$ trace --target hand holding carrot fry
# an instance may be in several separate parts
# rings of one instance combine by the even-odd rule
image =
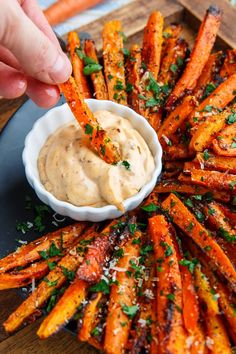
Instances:
[[[67,80],[71,72],[71,66],[66,56],[61,50],[58,42],[53,32],[42,13],[35,0],[21,1],[1,1],[0,26],[0,75],[1,79],[0,86],[0,96],[7,98],[13,98],[18,97],[25,93],[40,106],[45,107],[49,107],[55,104],[59,98],[59,91],[56,85]],[[31,45],[36,42],[38,45]]]

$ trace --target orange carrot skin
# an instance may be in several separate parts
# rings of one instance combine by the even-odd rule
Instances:
[[[161,140],[163,143],[162,135],[164,135],[171,140],[172,135],[173,135],[182,124],[188,116],[196,106],[197,102],[193,96],[186,96],[181,104],[176,107],[167,117],[164,121],[158,132],[158,136]]]
[[[120,160],[120,156],[117,147],[114,146],[111,140],[107,135],[106,131],[102,130],[96,119],[85,102],[78,89],[72,76],[66,83],[60,84],[60,88],[64,95],[69,106],[75,117],[81,126],[84,131],[86,131],[86,126],[89,125],[93,133],[89,134],[89,141],[91,145],[101,158],[108,163],[116,163]]]
[[[171,109],[174,105],[176,101],[184,95],[188,91],[192,91],[196,87],[198,78],[199,78],[212,50],[216,37],[220,24],[221,14],[218,8],[211,6],[208,10],[200,27],[197,38],[188,63],[182,75],[168,99],[166,105],[166,109]]]
[[[83,300],[85,300],[86,295],[86,291],[88,287],[88,283],[82,280],[76,279],[66,290],[56,305],[44,320],[41,324],[37,333],[40,338],[43,339],[47,338],[51,335],[55,333],[66,323],[70,320]]]
[[[211,190],[205,187],[200,186],[191,184],[182,183],[181,181],[175,180],[164,180],[160,182],[159,182],[155,188],[156,193],[166,193],[177,192],[187,194],[198,194],[203,195],[206,193],[211,192]],[[230,199],[230,195],[224,192],[218,191],[212,191],[212,196],[213,194],[214,199],[228,203]]]
[[[205,100],[201,102],[197,109],[190,114],[189,121],[192,126],[197,128],[200,123],[206,119],[206,113],[207,115],[206,107],[208,106],[212,107],[210,114],[212,115],[218,113],[216,109],[223,109],[234,99],[236,90],[236,74],[233,74],[226,80],[219,85]]]
[[[87,224],[84,222],[79,222],[81,223],[74,224],[55,231],[51,233],[47,233],[46,235],[32,242],[17,249],[17,252],[12,253],[5,257],[0,260],[0,273],[3,273],[20,266],[25,266],[28,264],[41,258],[40,252],[48,250],[53,241],[57,247],[59,247],[63,237],[63,243],[64,247],[67,247],[80,237],[85,228]]]
[[[213,149],[218,155],[223,156],[236,157],[235,139],[236,123],[236,122],[232,124],[231,123],[228,127],[227,124],[219,133],[212,143],[213,147]]]
[[[76,14],[85,10],[101,2],[101,0],[90,0],[85,2],[84,0],[58,0],[58,1],[54,3],[45,10],[44,13],[49,23],[53,26],[58,24],[59,23],[63,22],[69,18],[76,15]]]
[[[214,84],[215,82],[215,75],[219,73],[219,69],[222,63],[223,55],[224,54],[220,51],[221,52],[214,53],[210,55],[197,82],[197,84],[194,90],[194,95],[196,99],[201,100],[204,94],[206,86],[210,83]]]
[[[128,95],[128,101],[132,109],[133,109],[138,113],[142,115],[143,115],[143,110],[141,107],[143,103],[140,99],[138,95],[141,94],[140,81],[142,67],[141,69],[141,48],[137,44],[133,44],[130,49],[130,57],[128,58],[127,65],[127,82],[132,85],[132,88]]]
[[[127,105],[127,94],[125,88],[126,88],[124,63],[123,44],[122,29],[120,21],[115,20],[106,23],[103,29],[102,35],[103,41],[103,50],[104,70],[106,82],[108,90],[108,99],[124,105]]]
[[[79,91],[84,98],[90,98],[91,96],[89,86],[86,78],[83,72],[84,65],[83,61],[78,55],[75,50],[80,48],[80,40],[78,35],[77,32],[73,31],[68,33],[68,43],[69,49],[72,65],[73,71],[73,75]]]
[[[107,100],[108,98],[108,94],[106,85],[104,77],[102,72],[101,70],[99,71],[91,74],[91,79],[93,84],[95,97],[100,100]],[[84,43],[84,49],[86,56],[87,56],[91,58],[96,62],[98,63],[98,59],[97,57],[95,45],[93,41],[89,39],[86,39]]]
[[[197,169],[194,169],[191,173],[191,180],[195,183],[206,187],[220,190],[224,190],[229,192],[235,194],[236,190],[236,176],[232,174],[226,174],[221,172],[215,171],[209,171]]]
[[[205,206],[204,209],[205,214],[207,217],[207,221],[212,227],[218,231],[219,228],[223,228],[224,230],[228,232],[229,236],[233,238],[233,235],[236,234],[236,228],[233,228],[230,224],[230,220],[228,220],[222,209],[220,205],[214,201],[212,201],[212,202]]]
[[[213,239],[210,234],[197,220],[185,206],[178,197],[171,193],[164,201],[162,204],[163,208],[167,210],[173,219],[174,223],[178,225],[182,230],[186,234],[194,240],[205,253],[208,248],[207,254],[212,261],[216,264],[219,270],[228,280],[231,284],[234,289],[236,289],[236,272],[232,264],[229,259],[219,245]]]
[[[178,264],[178,260],[174,248],[168,224],[163,215],[158,215],[149,219],[149,229],[150,235],[153,241],[155,258],[157,262],[161,260],[159,268],[157,287],[157,320],[159,325],[158,336],[158,353],[183,353],[185,347],[186,335],[183,326],[182,310],[183,305],[182,292],[182,285],[181,276]],[[166,256],[166,249],[171,250],[171,255]],[[181,309],[180,312],[176,309]]]
[[[229,50],[228,49],[227,54],[222,67],[220,71],[220,76],[223,78],[227,78],[231,75],[235,73],[236,69],[236,49],[232,49],[234,50]]]
[[[208,160],[204,159],[203,153],[198,153],[193,161],[185,163],[184,167],[184,171],[185,173],[189,173],[192,171],[191,170],[190,166],[192,162],[194,164],[191,166],[195,165],[195,168],[199,168],[200,166],[205,167],[203,169],[219,171],[220,172],[224,172],[228,171],[229,173],[236,174],[236,158],[232,157],[225,157],[211,154]]]
[[[147,70],[151,72],[154,78],[157,80],[158,75],[160,68],[161,54],[163,38],[162,36],[163,26],[163,17],[160,12],[156,11],[150,15],[147,25],[144,29],[143,45],[142,60],[147,66]]]
[[[126,315],[122,309],[122,305],[133,306],[136,300],[135,287],[135,280],[133,276],[134,275],[128,276],[125,271],[119,271],[116,276],[117,284],[113,284],[111,288],[105,334],[104,347],[105,352],[109,354],[122,354],[128,339],[131,323],[131,319]],[[118,267],[126,269],[130,269],[130,260],[134,259],[139,256],[140,250],[139,245],[133,243],[133,238],[130,238],[123,248],[124,252],[124,256],[120,258],[117,264]],[[139,238],[141,236],[140,232],[135,232],[135,238]],[[126,324],[122,328],[122,323]]]

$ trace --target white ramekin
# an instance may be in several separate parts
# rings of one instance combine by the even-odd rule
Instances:
[[[25,140],[25,146],[23,152],[23,160],[26,176],[29,183],[35,191],[40,200],[51,207],[56,212],[64,216],[68,216],[75,220],[82,221],[86,220],[95,222],[118,217],[123,214],[113,205],[109,205],[98,208],[87,206],[79,207],[57,199],[49,192],[43,186],[40,181],[37,165],[37,161],[40,150],[47,139],[54,131],[64,124],[71,121],[74,117],[67,104],[64,105],[54,108],[47,112],[44,116],[37,120],[32,129],[28,134]],[[142,188],[137,194],[124,201],[125,212],[131,210],[137,207],[143,200],[152,191],[161,172],[162,164],[162,149],[154,130],[144,118],[128,107],[110,101],[90,99],[85,100],[92,112],[100,110],[108,110],[129,120],[134,128],[139,132],[147,143],[154,157],[155,163],[155,168],[151,180],[146,184]]]

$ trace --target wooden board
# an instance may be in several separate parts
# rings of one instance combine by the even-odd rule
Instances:
[[[183,26],[183,35],[191,46],[194,41],[195,35],[207,7],[213,2],[223,9],[224,13],[223,19],[219,35],[217,41],[217,46],[223,48],[236,47],[236,24],[234,24],[236,17],[236,8],[234,8],[225,0],[215,0],[211,2],[210,0],[181,0],[177,1],[171,0],[135,0],[126,6],[109,14],[94,22],[80,28],[77,30],[88,32],[95,41],[99,51],[102,47],[101,33],[104,23],[112,19],[119,19],[122,23],[126,34],[128,38],[128,45],[135,42],[142,43],[142,33],[148,17],[152,10],[157,10],[161,11],[165,18],[165,25],[174,22],[181,22]],[[8,337],[1,327],[0,332],[0,353],[4,353],[25,354],[29,353],[62,354],[81,353],[85,354],[90,353],[98,352],[89,346],[78,343],[75,337],[64,331],[62,331],[55,336],[46,341],[40,341],[36,335],[36,330],[39,326],[40,320],[30,326],[9,337]],[[1,323],[15,309],[22,300],[14,289],[11,291],[5,291],[0,293],[0,311]],[[12,114],[22,103],[25,98],[21,98],[14,100],[0,100],[0,131]]]

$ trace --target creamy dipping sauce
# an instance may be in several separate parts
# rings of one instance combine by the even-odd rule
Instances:
[[[77,206],[87,206],[100,207],[110,204],[114,205],[123,211],[123,206],[122,202],[128,198],[138,193],[141,188],[151,179],[155,166],[154,159],[147,144],[137,130],[134,129],[129,121],[108,111],[98,111],[94,114],[102,128],[106,130],[109,136],[115,144],[119,147],[122,159],[122,161],[116,165],[110,165],[103,161],[88,145],[88,137],[76,121],[70,123],[63,126],[50,136],[42,148],[39,155],[38,162],[38,168],[41,181],[45,188],[54,195],[57,199],[68,202]]]

